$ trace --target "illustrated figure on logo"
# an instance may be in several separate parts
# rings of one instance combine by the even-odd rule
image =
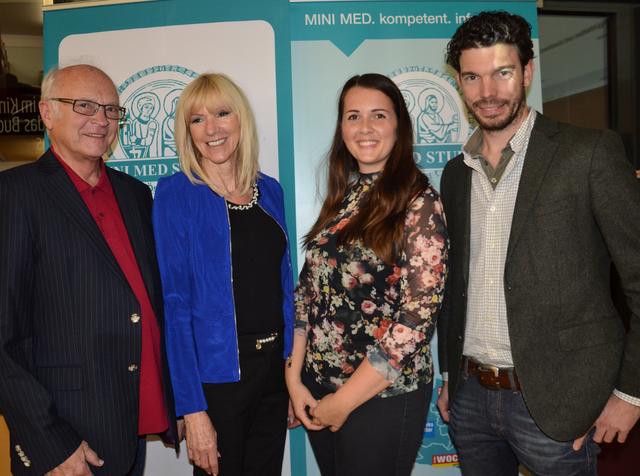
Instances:
[[[416,101],[414,95],[410,90],[406,89],[401,89],[401,93],[407,106],[407,108],[410,113],[411,114],[415,106]]]
[[[165,97],[164,104],[165,111],[167,115],[166,116],[162,123],[162,156],[167,157],[172,157],[177,156],[177,152],[174,135],[175,114],[180,92],[182,90],[174,90]]]
[[[179,65],[166,64],[151,66],[130,75],[118,88],[122,104],[127,110],[127,116],[124,125],[120,130],[120,139],[115,145],[113,152],[113,159],[131,161],[145,160],[170,159],[163,167],[157,169],[159,173],[177,162],[176,142],[174,136],[174,128],[176,108],[179,95],[189,81],[196,77],[198,73]]]
[[[422,107],[422,111],[418,116],[417,120],[418,134],[418,143],[425,143],[429,144],[436,143],[443,143],[452,142],[451,138],[452,132],[457,132],[459,119],[455,113],[447,123],[442,117],[441,112],[444,106],[444,101],[440,99],[440,93],[434,89],[427,89],[422,93],[421,97],[425,97],[424,101],[419,101]]]
[[[160,157],[156,136],[158,129],[158,123],[155,118],[159,111],[159,99],[155,94],[146,92],[142,94],[134,100],[134,106],[133,110],[134,118],[125,127],[125,133],[122,135],[125,142],[125,148],[128,149],[130,156],[136,158]]]

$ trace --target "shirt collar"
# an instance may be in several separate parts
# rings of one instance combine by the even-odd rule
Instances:
[[[516,155],[526,146],[537,114],[531,107],[529,113],[518,129],[508,142],[506,147],[502,151],[503,153],[511,151]],[[483,141],[481,128],[477,127],[463,147],[462,151],[466,160],[473,159],[478,159],[482,157],[480,152],[482,148]]]
[[[81,194],[92,189],[105,191],[108,187],[108,178],[104,161],[100,158],[100,177],[98,183],[93,187],[77,174],[57,153],[51,145],[51,150],[54,156],[62,166],[65,171],[78,191]]]
[[[378,172],[374,172],[366,173],[358,172],[358,180],[362,183],[370,184],[377,180],[381,175],[382,171],[376,171]]]

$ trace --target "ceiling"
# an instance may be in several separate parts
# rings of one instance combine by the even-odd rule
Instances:
[[[42,0],[0,0],[0,34],[29,35],[42,36]]]
[[[540,60],[543,100],[545,102],[606,86],[608,81],[607,20],[605,16],[546,15],[538,16],[538,22],[540,37]],[[584,52],[588,52],[589,61],[585,61]]]

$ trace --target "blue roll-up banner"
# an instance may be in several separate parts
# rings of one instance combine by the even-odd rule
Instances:
[[[122,104],[128,112],[107,164],[137,177],[154,187],[159,177],[174,173],[178,168],[173,129],[176,100],[184,86],[201,72],[222,72],[233,78],[246,92],[254,110],[259,131],[261,168],[279,179],[284,189],[291,243],[299,243],[318,213],[326,177],[325,160],[335,126],[338,93],[346,80],[353,75],[375,71],[392,77],[402,90],[414,122],[414,155],[417,163],[437,188],[444,164],[456,155],[472,131],[454,79],[443,60],[446,43],[462,21],[480,10],[505,10],[520,14],[532,24],[536,61],[534,81],[529,91],[528,104],[542,111],[540,76],[537,60],[539,50],[535,0],[505,1],[404,1],[154,0],[127,3],[89,2],[79,6],[46,7],[44,17],[45,69],[77,63],[91,63],[105,70],[116,83]],[[440,379],[436,378],[431,406],[413,475],[458,475],[457,455],[435,406]],[[303,429],[290,431],[282,474],[298,476],[320,475]],[[149,447],[145,475],[154,476],[192,474],[184,450],[178,459],[158,441],[151,441]],[[301,263],[299,245],[294,256]]]

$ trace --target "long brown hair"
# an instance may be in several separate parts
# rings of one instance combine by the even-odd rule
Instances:
[[[358,172],[357,162],[346,146],[342,136],[341,126],[343,118],[345,97],[349,90],[357,86],[380,91],[392,101],[397,119],[396,142],[385,165],[383,170],[371,189],[359,204],[359,211],[339,233],[337,239],[338,245],[360,240],[388,264],[395,263],[403,235],[406,210],[409,202],[429,186],[428,180],[417,167],[413,158],[413,135],[411,119],[402,94],[394,82],[384,75],[370,73],[351,77],[345,84],[338,100],[338,114],[334,136],[328,159],[329,172],[328,177],[327,194],[317,220],[304,239],[305,247],[336,216],[349,187],[352,175]]]

